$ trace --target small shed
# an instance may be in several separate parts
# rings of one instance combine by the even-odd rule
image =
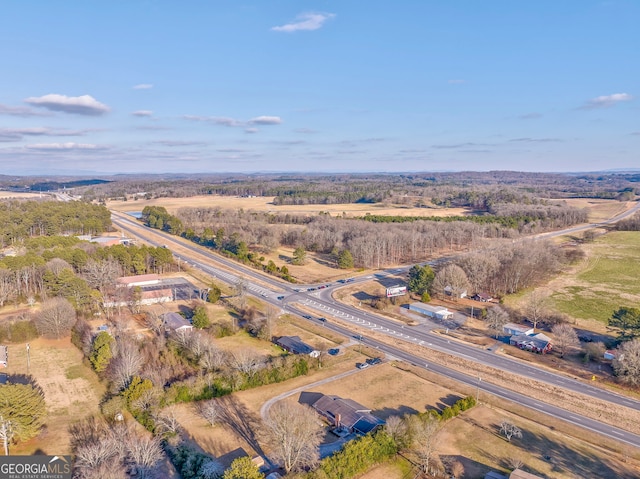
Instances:
[[[434,306],[419,302],[409,304],[409,310],[417,312],[426,316],[442,320],[450,319],[454,314],[446,308],[441,306]]]
[[[513,323],[508,323],[503,326],[503,331],[505,334],[510,336],[515,335],[530,335],[534,333],[534,329],[530,327],[524,325]]]
[[[285,350],[293,354],[307,355],[313,358],[317,358],[321,353],[307,344],[303,342],[299,336],[282,336],[275,341],[276,344],[281,347]]]

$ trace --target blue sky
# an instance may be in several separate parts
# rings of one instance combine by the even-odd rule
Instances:
[[[0,0],[0,174],[60,174],[244,172],[266,171],[367,172],[479,170],[582,171],[640,167],[640,1],[542,0],[531,1],[493,0],[308,1],[304,0],[82,0]]]

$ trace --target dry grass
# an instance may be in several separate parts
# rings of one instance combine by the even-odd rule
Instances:
[[[588,213],[589,222],[599,222],[610,218],[625,211],[630,208],[636,203],[632,202],[622,202],[614,200],[583,198],[573,198],[569,199],[559,199],[554,201],[564,201],[570,206],[578,208],[588,208]]]
[[[58,340],[37,339],[30,342],[30,372],[44,392],[47,409],[46,429],[41,435],[23,444],[19,444],[12,448],[12,454],[31,454],[40,449],[47,454],[71,454],[68,430],[68,425],[99,412],[98,404],[105,389],[93,371],[82,363],[82,353],[66,339]],[[10,362],[6,372],[10,374],[27,374],[26,348],[24,344],[9,345],[10,355]]]
[[[133,201],[111,201],[106,204],[108,208],[126,212],[140,211],[146,206],[164,206],[169,213],[174,213],[181,207],[217,207],[231,209],[237,209],[242,208],[246,210],[264,211],[274,213],[291,213],[315,215],[321,212],[327,212],[332,215],[363,216],[367,213],[381,215],[410,216],[451,216],[472,214],[472,210],[464,208],[418,208],[380,203],[372,204],[358,203],[323,205],[273,205],[273,197],[261,197],[245,198],[228,196],[205,195],[185,198],[160,198],[149,200],[140,199]]]
[[[0,199],[28,199],[43,198],[43,196],[39,193],[24,193],[18,192],[0,191]],[[44,198],[49,198],[45,194]]]

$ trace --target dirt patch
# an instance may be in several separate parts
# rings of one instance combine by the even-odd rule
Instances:
[[[40,338],[30,342],[30,364],[29,371],[44,391],[47,410],[46,429],[39,437],[13,448],[14,454],[31,454],[39,449],[48,454],[70,454],[70,449],[68,429],[69,425],[99,411],[99,402],[105,389],[93,371],[82,363],[82,353],[66,339],[56,340],[48,340]],[[27,374],[27,357],[25,344],[9,345],[10,363],[5,372],[9,374]]]

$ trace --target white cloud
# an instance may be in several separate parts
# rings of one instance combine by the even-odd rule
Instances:
[[[0,115],[5,115],[21,117],[44,116],[50,116],[51,114],[36,111],[31,108],[25,107],[14,107],[2,104],[0,104]]]
[[[322,27],[326,21],[335,17],[335,14],[327,13],[319,13],[307,12],[309,13],[304,13],[297,16],[295,21],[281,26],[276,26],[271,28],[272,31],[291,33],[298,31],[311,31],[316,30]]]
[[[138,110],[131,113],[132,116],[141,117],[150,117],[153,115],[153,111],[147,110]]]
[[[41,97],[31,97],[24,100],[27,103],[38,107],[42,107],[54,111],[59,111],[67,113],[91,116],[99,116],[111,110],[108,106],[98,101],[89,95],[84,95],[77,97],[69,97],[65,95],[53,94],[49,94]]]
[[[97,150],[106,149],[106,147],[94,144],[86,144],[78,143],[69,142],[65,143],[60,143],[38,144],[26,145],[26,148],[36,150]]]
[[[253,128],[247,128],[243,131],[245,131],[245,133],[251,134],[258,133],[259,129],[257,128],[251,127]]]
[[[43,127],[28,127],[26,128],[0,128],[0,141],[6,142],[9,141],[17,141],[22,140],[24,136],[84,136],[89,130],[80,130],[58,129]]]
[[[200,116],[196,115],[183,115],[183,119],[194,121],[206,122],[229,127],[243,127],[255,125],[277,125],[283,122],[281,118],[276,116],[261,116],[255,117],[247,121],[240,120],[229,117]],[[253,133],[256,131],[249,131],[249,133]]]
[[[134,86],[131,89],[140,90],[152,89],[154,85],[152,84],[138,84]]]
[[[587,109],[606,108],[621,102],[631,101],[634,97],[632,95],[625,93],[615,93],[615,94],[600,96],[592,99],[586,102],[580,109]]]
[[[277,116],[259,116],[249,120],[247,124],[256,125],[276,125],[282,123],[282,119]]]

